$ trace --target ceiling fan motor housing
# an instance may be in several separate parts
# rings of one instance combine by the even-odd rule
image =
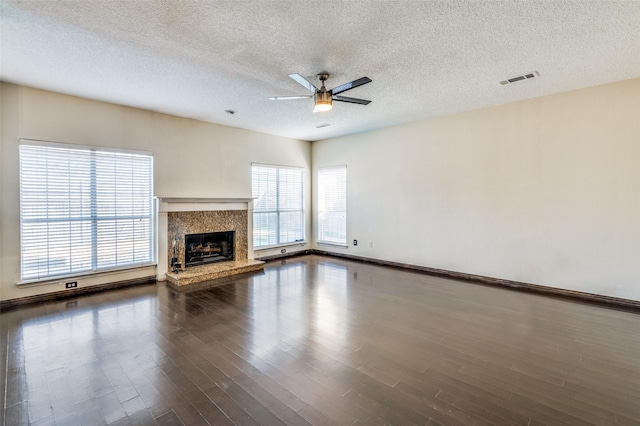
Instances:
[[[315,95],[314,96],[314,100],[316,104],[331,104],[332,102],[332,95],[330,92],[326,91],[327,90],[323,88],[321,89],[316,91]]]

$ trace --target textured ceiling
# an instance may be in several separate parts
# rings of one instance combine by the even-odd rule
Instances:
[[[640,1],[398,1],[243,1],[119,0],[31,1],[1,0],[1,49],[0,78],[9,82],[201,120],[305,140],[317,140],[606,83],[640,77]],[[296,72],[315,82],[315,75],[322,71],[330,72],[329,88],[366,75],[374,81],[343,94],[374,101],[367,106],[336,102],[331,113],[312,113],[312,100],[270,101],[268,96],[307,95],[305,89],[287,76]],[[541,77],[502,86],[499,81],[536,70]],[[225,114],[228,109],[237,111],[235,115]]]

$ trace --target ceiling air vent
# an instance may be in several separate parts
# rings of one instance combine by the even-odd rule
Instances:
[[[501,81],[500,82],[501,85],[505,85],[513,83],[524,80],[533,78],[540,75],[537,71],[533,72],[529,73],[510,78],[505,80]]]

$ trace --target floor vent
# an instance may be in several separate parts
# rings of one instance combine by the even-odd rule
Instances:
[[[513,83],[524,80],[533,78],[540,75],[537,71],[533,72],[529,73],[510,78],[505,80],[501,81],[500,82],[501,85],[505,85]]]

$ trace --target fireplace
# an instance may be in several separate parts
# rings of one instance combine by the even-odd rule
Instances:
[[[158,228],[160,234],[158,248],[159,252],[158,273],[159,280],[166,279],[170,285],[180,288],[187,288],[193,284],[204,283],[240,274],[258,271],[264,269],[264,262],[253,260],[253,250],[249,247],[252,240],[252,225],[250,213],[253,209],[253,199],[226,198],[222,199],[210,198],[176,198],[162,197],[159,205]],[[214,253],[213,244],[209,244],[210,249],[201,254],[193,253],[187,256],[187,246],[191,243],[190,238],[200,233],[200,240],[194,247],[201,243],[204,249],[207,242],[218,244],[219,251],[215,250],[216,256],[210,256]],[[208,241],[205,237],[218,231],[231,231],[231,236],[221,240],[226,242],[226,250],[220,242]],[[189,268],[184,264],[190,262]],[[163,257],[167,262],[162,262]]]
[[[184,266],[187,267],[225,261],[231,261],[235,260],[234,240],[235,240],[235,231],[228,231],[226,232],[219,232],[192,234],[185,235],[185,251]]]

